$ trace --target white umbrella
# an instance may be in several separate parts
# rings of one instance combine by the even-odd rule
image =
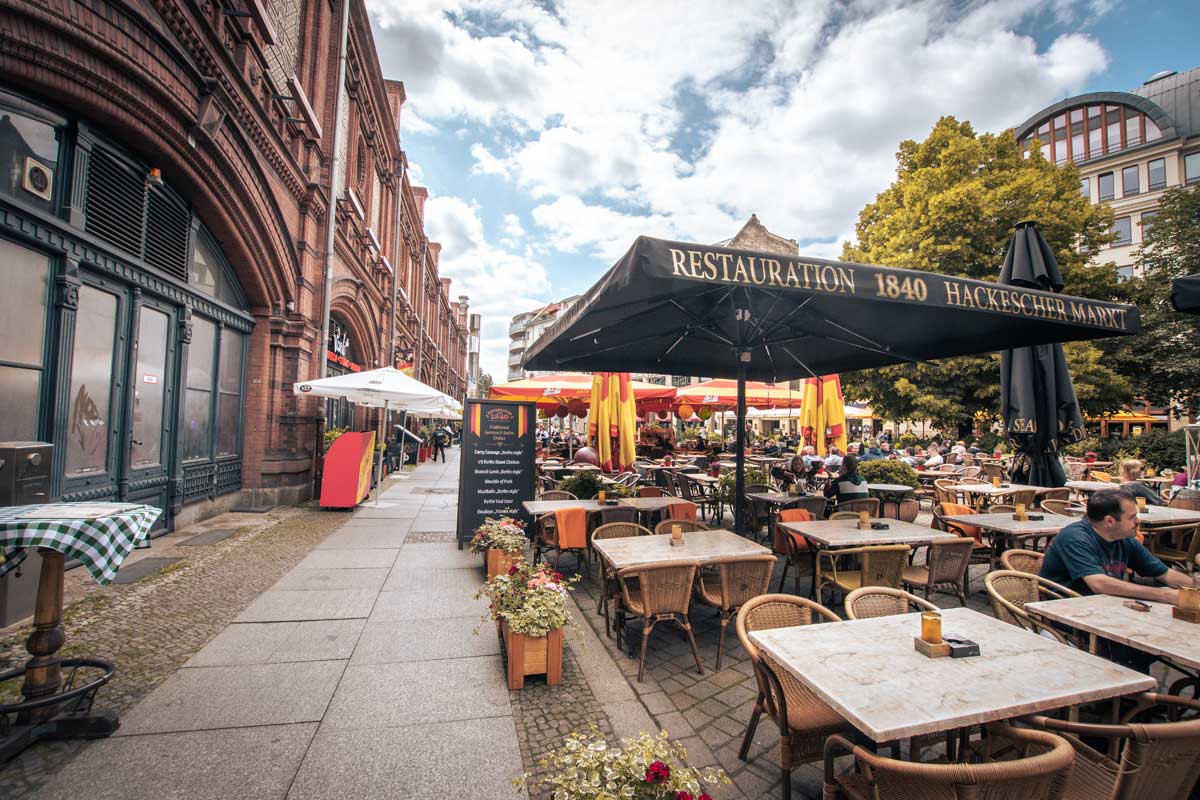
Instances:
[[[461,407],[455,399],[391,367],[353,373],[294,384],[294,394],[342,398],[358,404],[382,408],[385,417],[389,408],[427,416],[443,416]],[[382,452],[380,448],[376,466],[376,506],[381,488]]]

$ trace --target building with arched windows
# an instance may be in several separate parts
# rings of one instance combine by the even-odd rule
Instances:
[[[292,385],[331,372],[409,364],[420,378],[460,398],[466,389],[467,300],[451,301],[447,279],[438,276],[438,246],[423,233],[424,189],[411,185],[399,136],[403,84],[382,78],[363,0],[248,0],[244,2],[76,0],[15,0],[0,17],[0,405],[0,441],[39,440],[54,443],[53,493],[58,499],[142,501],[166,509],[159,525],[169,527],[237,506],[299,501],[311,495],[325,425],[371,427],[368,411],[294,396]],[[345,81],[336,80],[344,41]]]
[[[1037,112],[1014,130],[1026,154],[1037,143],[1045,157],[1059,164],[1073,162],[1081,171],[1081,191],[1092,203],[1108,203],[1114,211],[1116,241],[1098,254],[1098,262],[1114,261],[1125,277],[1141,273],[1135,257],[1146,227],[1152,224],[1163,190],[1186,184],[1200,183],[1200,67],[1184,73],[1166,72],[1157,74],[1131,92],[1098,92],[1071,97]]]

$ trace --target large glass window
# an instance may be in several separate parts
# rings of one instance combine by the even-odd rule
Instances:
[[[215,245],[203,231],[198,229],[194,235],[193,257],[189,277],[189,284],[198,290],[228,305],[238,308],[243,306],[240,294],[233,284],[220,254]]]
[[[1121,137],[1121,108],[1118,106],[1107,106],[1105,113],[1107,144],[1107,152],[1111,153],[1118,151],[1122,148]]]
[[[207,458],[211,456],[211,415],[213,395],[214,364],[216,349],[216,325],[202,318],[195,318],[192,324],[192,335],[188,350],[186,383],[182,432],[182,454],[184,459]]]
[[[1090,106],[1087,111],[1088,121],[1088,158],[1095,158],[1103,154],[1102,139],[1103,134],[1102,131],[1101,108],[1098,106]]]
[[[233,330],[226,328],[222,330],[219,361],[217,423],[217,456],[235,455],[240,452],[241,435],[240,422],[244,336]]]
[[[1091,198],[1091,186],[1089,177],[1085,177],[1081,179],[1080,186],[1080,192],[1083,198],[1090,202]]]
[[[1137,165],[1126,167],[1122,170],[1123,196],[1134,195],[1140,193],[1140,184],[1139,169]]]
[[[1110,172],[1098,175],[1099,200],[1110,200],[1114,198],[1115,194],[1114,174]]]
[[[1145,241],[1148,233],[1149,233],[1153,226],[1153,222],[1158,213],[1157,211],[1147,211],[1142,213],[1140,222],[1142,231],[1142,240]]]
[[[1188,153],[1184,158],[1184,166],[1185,182],[1189,184],[1200,180],[1200,152]]]
[[[1131,244],[1131,218],[1127,216],[1114,219],[1113,232],[1116,236],[1116,240],[1114,241],[1112,246],[1119,246]]]
[[[1152,160],[1148,162],[1148,188],[1152,190],[1165,187],[1166,183],[1165,170],[1165,159],[1160,158]]]
[[[68,414],[68,431],[65,458],[66,474],[70,476],[105,471],[107,464],[112,377],[116,368],[114,361],[114,344],[118,311],[118,297],[95,287],[85,285],[80,288],[73,352]]]
[[[142,468],[160,464],[162,456],[163,416],[165,385],[168,376],[167,349],[169,330],[169,316],[156,308],[144,307],[139,312],[138,361],[132,389],[134,395],[131,452],[131,462],[134,467]]]
[[[34,107],[15,97],[0,92],[0,192],[28,205],[48,211],[53,211],[54,194],[61,130],[58,126],[49,123],[36,114]]]
[[[3,394],[0,404],[0,441],[36,440],[38,436],[39,393],[43,366],[43,354],[49,270],[48,256],[0,238],[0,390]]]

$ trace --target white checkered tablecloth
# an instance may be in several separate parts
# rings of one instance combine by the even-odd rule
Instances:
[[[71,507],[94,506],[94,503],[59,503],[55,504],[9,507],[0,507],[0,570],[1,576],[23,562],[29,547],[47,547],[81,561],[98,584],[105,585],[113,580],[121,563],[135,547],[147,537],[155,520],[162,513],[160,509],[144,505],[132,507],[114,514],[85,519],[28,519],[21,516],[37,509],[53,512],[61,510],[64,517],[69,517]]]

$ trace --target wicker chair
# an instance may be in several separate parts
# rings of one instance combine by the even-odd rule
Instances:
[[[1195,716],[1200,710],[1200,701],[1175,696],[1147,693],[1136,698],[1135,719],[1151,709],[1164,709],[1168,719],[1176,719],[1187,711],[1190,718],[1179,721],[1115,724],[1088,724],[1050,718],[1039,715],[1027,717],[1022,720],[1037,729],[1063,735],[1076,751],[1075,766],[1070,775],[1064,796],[1068,800],[1187,800],[1200,775],[1200,720]],[[1109,739],[1114,755],[1120,748],[1120,759],[1114,759],[1085,743],[1084,739]]]
[[[773,487],[763,484],[747,484],[744,489],[746,496],[744,502],[745,521],[747,525],[747,534],[752,537],[756,537],[759,529],[768,524],[770,516],[769,505],[749,497],[750,493],[762,493],[774,491]]]
[[[638,488],[638,497],[647,497],[651,498],[656,497],[662,497],[664,493],[661,487],[655,486],[642,486]]]
[[[837,512],[851,512],[857,514],[863,511],[867,511],[873,519],[879,516],[879,498],[861,498],[839,502],[835,507]]]
[[[974,550],[975,542],[964,538],[951,541],[931,542],[927,550],[926,563],[922,565],[915,564],[903,567],[902,583],[906,588],[922,590],[927,601],[931,592],[941,589],[953,590],[962,605],[966,605],[966,594],[967,573]]]
[[[677,525],[681,528],[681,532],[685,534],[690,532],[712,530],[707,524],[698,521],[679,518],[669,518],[661,521],[656,524],[652,532],[655,535],[668,535],[672,533],[672,528]]]
[[[591,534],[590,540],[593,544],[598,539],[626,538],[652,534],[650,530],[635,522],[614,522],[599,526]],[[606,633],[611,629],[609,614],[609,601],[619,590],[619,586],[616,581],[616,573],[601,559],[601,585],[600,597],[597,603],[597,611],[604,613]]]
[[[1039,576],[1012,570],[996,570],[985,575],[985,587],[994,612],[998,619],[1036,633],[1045,631],[1064,644],[1076,644],[1052,627],[1044,625],[1025,610],[1025,604],[1042,600],[1080,597],[1078,593]]]
[[[822,518],[814,514],[812,500],[819,500],[824,504],[824,498],[803,498],[810,501],[810,508],[800,507],[791,503],[780,510],[773,526],[772,544],[774,553],[785,557],[784,568],[781,573],[778,591],[782,593],[787,574],[790,568],[795,567],[795,593],[799,594],[799,581],[802,571],[806,568],[811,576],[814,553],[805,537],[792,533],[781,527],[780,523],[813,520]]]
[[[1042,731],[1015,728],[1007,725],[989,726],[989,743],[1014,745],[1022,753],[1031,750],[1034,754],[1013,760],[978,763],[920,763],[881,756],[838,735],[831,736],[824,747],[825,781],[823,793],[825,800],[913,800],[985,798],[989,800],[1060,800],[1076,756],[1071,744],[1064,738]],[[842,775],[835,773],[835,759],[844,755],[854,756],[855,770]]]
[[[1004,552],[1001,556],[1002,569],[1035,575],[1039,574],[1041,566],[1044,560],[1044,553],[1031,550],[1019,549],[1011,549]]]
[[[971,563],[992,564],[993,554],[992,546],[983,541],[983,532],[980,528],[962,523],[947,521],[943,517],[966,515],[977,513],[974,509],[958,504],[938,503],[933,510],[933,518],[931,527],[937,530],[953,533],[963,538],[969,539],[974,542],[971,558]]]
[[[738,755],[745,762],[758,724],[764,712],[778,724],[780,735],[779,757],[783,778],[782,797],[787,800],[791,797],[790,775],[792,767],[821,758],[826,737],[840,733],[849,733],[852,729],[843,718],[789,673],[779,667],[749,639],[749,632],[811,624],[815,618],[833,622],[842,621],[835,613],[814,601],[789,595],[771,594],[754,598],[743,605],[736,618],[736,632],[755,669],[758,693]]]
[[[725,638],[728,622],[748,600],[768,593],[770,580],[777,558],[772,555],[734,556],[711,559],[699,574],[695,590],[695,601],[715,608],[719,611],[721,627],[716,664],[716,671],[721,669]]]
[[[983,473],[987,480],[990,481],[995,478],[999,478],[1003,482],[1006,478],[1004,468],[1002,464],[994,463],[986,463],[982,465],[983,467]]]
[[[1171,499],[1168,503],[1169,507],[1186,509],[1191,510],[1200,510],[1200,491],[1185,487],[1180,489]]]
[[[1066,487],[1060,487],[1056,488],[1051,488],[1036,490],[1036,492],[1039,502],[1047,500],[1070,500],[1071,496],[1072,490]]]
[[[899,589],[902,575],[910,550],[906,544],[887,545],[849,548],[838,550],[823,550],[818,553],[814,582],[816,595],[819,600],[826,586],[847,593],[864,586],[884,586]],[[840,559],[857,556],[861,561],[858,569],[838,570],[837,563]],[[824,568],[823,559],[828,559],[829,571]]]
[[[1155,534],[1152,538],[1154,554],[1170,567],[1174,567],[1190,575],[1194,574],[1196,559],[1200,552],[1200,525],[1192,524],[1185,525],[1157,526],[1147,529]],[[1179,546],[1171,546],[1165,543],[1169,535]]]
[[[939,478],[934,480],[934,500],[935,508],[938,504],[945,503],[957,503],[957,495],[955,487],[958,485],[958,481],[950,478]]]
[[[697,566],[697,562],[680,560],[660,562],[621,569],[617,574],[622,600],[615,610],[615,623],[617,627],[617,643],[619,648],[626,613],[642,618],[642,642],[639,663],[638,682],[643,681],[647,643],[656,623],[667,620],[674,621],[687,635],[699,674],[703,675],[703,668],[688,618],[688,613]]]
[[[912,611],[940,611],[937,606],[904,590],[885,587],[867,586],[855,590],[845,597],[844,606],[847,618],[852,620],[865,619],[908,613]]]
[[[577,500],[578,498],[570,492],[561,490],[544,491],[539,500],[549,501],[554,500]]]
[[[829,515],[829,520],[858,519],[858,515],[856,512],[844,511],[835,511]]]
[[[1067,516],[1082,516],[1086,511],[1086,507],[1080,503],[1069,500],[1047,498],[1040,501],[1040,507],[1044,512]]]
[[[976,478],[983,473],[983,467],[980,465],[975,464],[975,465],[966,466],[960,474],[964,478]]]

